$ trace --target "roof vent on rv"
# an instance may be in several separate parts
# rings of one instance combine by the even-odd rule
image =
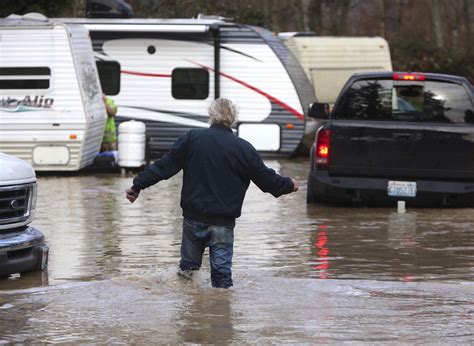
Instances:
[[[24,15],[23,14],[23,19],[29,20],[33,20],[46,22],[49,21],[48,17],[40,13],[34,12],[30,12],[32,13],[28,13]]]
[[[215,20],[222,21],[231,21],[234,19],[232,18],[224,17],[216,15],[207,15],[200,13],[197,15],[197,19]]]
[[[133,18],[133,12],[132,7],[123,0],[87,0],[86,11],[86,18]]]
[[[26,20],[35,21],[48,22],[49,20],[46,16],[40,13],[35,12],[31,12],[21,16],[22,15],[12,14],[5,18],[7,19],[14,20]]]

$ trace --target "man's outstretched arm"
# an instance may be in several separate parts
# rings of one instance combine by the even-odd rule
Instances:
[[[284,177],[278,174],[272,169],[266,166],[263,162],[258,153],[255,153],[254,159],[251,166],[251,174],[250,178],[263,192],[267,192],[271,193],[274,197],[278,197],[285,194],[298,191],[299,187],[299,183],[296,181],[288,177]]]

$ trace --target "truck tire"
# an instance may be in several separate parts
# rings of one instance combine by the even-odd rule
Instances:
[[[307,204],[311,204],[315,203],[320,202],[320,200],[317,195],[313,182],[310,176],[308,177],[307,186],[307,191],[306,200]]]

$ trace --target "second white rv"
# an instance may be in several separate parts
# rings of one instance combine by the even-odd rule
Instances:
[[[323,103],[334,104],[343,86],[354,73],[374,71],[392,71],[392,66],[388,42],[382,37],[343,37],[319,36],[294,33],[280,33],[279,35],[301,64],[307,76],[314,88],[314,98]]]
[[[0,19],[0,151],[20,158],[29,162],[36,171],[73,171],[78,170],[90,164],[99,151],[107,116],[102,98],[102,93],[88,31],[82,25],[71,25],[49,20],[40,14],[30,14],[23,16],[12,15],[4,19]]]
[[[306,110],[310,102],[314,102],[313,89],[299,63],[277,36],[262,28],[231,23],[218,19],[63,19],[69,23],[83,24],[90,32],[103,90],[114,99],[118,107],[117,121],[136,119],[145,122],[149,156],[154,159],[167,151],[173,142],[191,128],[208,127],[207,107],[214,98],[223,97],[231,98],[239,107],[239,120],[235,127],[237,135],[249,141],[259,152],[279,156],[290,156],[300,144],[305,130]]]

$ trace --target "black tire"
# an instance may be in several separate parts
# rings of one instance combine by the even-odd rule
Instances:
[[[307,191],[306,200],[307,204],[311,204],[320,202],[320,200],[316,193],[313,181],[311,177],[311,175],[308,176],[307,187]]]

